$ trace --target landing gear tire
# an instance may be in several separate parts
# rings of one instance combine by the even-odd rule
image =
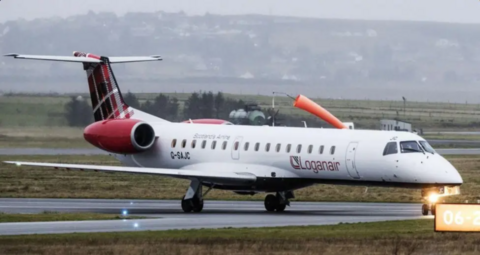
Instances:
[[[429,215],[429,211],[431,215],[435,215],[436,211],[435,204],[423,204],[422,207],[422,215],[427,216],[425,215]]]
[[[192,199],[193,207],[193,212],[199,213],[200,212],[203,210],[203,206],[204,206],[203,200],[201,200],[197,197],[195,197]]]
[[[279,212],[284,212],[286,207],[286,204],[278,204],[276,208],[276,211]]]
[[[181,204],[182,208],[182,210],[186,213],[195,212],[197,213],[202,211],[204,205],[203,200],[201,200],[197,197],[195,197],[191,199],[185,200],[183,196]]]
[[[192,201],[190,200],[186,200],[184,199],[185,195],[182,199],[181,204],[182,209],[185,213],[189,213],[193,211],[194,207]]]
[[[270,194],[265,197],[265,203],[264,201],[265,208],[268,212],[272,212],[276,210],[278,205],[278,201],[277,197],[271,194]]]
[[[427,214],[428,216],[429,210],[429,206],[427,204],[423,204],[422,207],[422,215],[426,216]]]

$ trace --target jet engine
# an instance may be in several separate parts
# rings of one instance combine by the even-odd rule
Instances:
[[[155,141],[155,132],[151,125],[148,124],[139,120],[127,119],[110,119],[112,120],[99,121],[87,126],[84,131],[84,138],[91,144],[103,150],[114,153],[123,154],[132,154],[145,151],[151,148]]]

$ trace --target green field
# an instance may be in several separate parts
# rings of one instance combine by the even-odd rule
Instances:
[[[435,102],[407,102],[404,113],[403,101],[346,100],[336,99],[316,99],[315,101],[331,112],[343,121],[354,121],[358,127],[379,129],[379,120],[385,118],[398,118],[412,123],[417,128],[432,130],[470,130],[480,127],[480,104],[439,103]],[[47,96],[39,96],[15,95],[13,96],[0,96],[0,107],[2,111],[0,115],[0,127],[51,127],[66,126],[64,115],[64,105],[69,99],[69,95]],[[292,106],[293,101],[289,98],[277,96],[275,100],[276,107],[280,109],[282,113],[308,116],[310,114]],[[248,95],[238,95],[226,94],[227,98],[242,99],[247,102],[255,102],[264,107],[271,107],[272,98],[268,96]],[[165,93],[168,95],[178,98],[180,102],[180,107],[183,107],[183,102],[191,95],[186,93]],[[159,94],[136,94],[140,101],[152,99]],[[88,100],[88,95],[83,95]]]
[[[79,128],[73,128],[64,126],[62,127],[7,127],[0,128],[0,148],[95,148],[87,142],[83,137],[83,129]]]
[[[303,255],[318,254],[447,254],[478,254],[480,234],[450,233],[433,233],[433,220],[411,220],[409,221],[400,221],[369,223],[343,224],[328,226],[287,227],[273,228],[217,229],[131,232],[121,233],[94,233],[49,235],[7,236],[0,237],[0,254],[7,254],[123,254],[263,254],[299,254]]]
[[[18,167],[14,165],[0,164],[0,197],[33,198],[112,198],[151,199],[174,199],[179,201],[185,193],[189,183],[184,180],[147,175],[138,175],[132,174],[72,171],[26,166]],[[420,190],[371,187],[367,189],[363,187],[324,185],[317,185],[295,191],[296,201],[337,201],[402,202],[421,202]],[[480,168],[480,158],[476,156],[451,156],[447,157],[460,172],[464,180],[461,195],[450,197],[447,201],[463,202],[467,200],[471,202],[476,202],[480,193],[480,176],[478,172]],[[88,164],[116,165],[120,164],[116,160],[108,156],[0,156],[0,161],[11,160]],[[214,190],[207,195],[206,199],[251,200],[263,200],[265,194],[259,194],[252,196],[242,196],[229,191]]]
[[[38,222],[61,221],[74,221],[97,220],[107,220],[130,219],[141,219],[145,217],[127,216],[123,216],[112,214],[85,213],[62,213],[50,211],[44,211],[43,213],[37,214],[14,214],[0,213],[0,223],[15,222]]]

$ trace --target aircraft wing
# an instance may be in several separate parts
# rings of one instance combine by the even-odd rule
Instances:
[[[8,57],[12,57],[18,59],[42,60],[51,61],[69,62],[88,63],[100,63],[104,61],[95,58],[85,57],[63,56],[34,55],[27,55],[12,53],[4,56]],[[129,63],[136,62],[157,61],[162,60],[161,56],[156,55],[152,56],[140,56],[118,57],[108,57],[110,63]]]
[[[75,164],[45,163],[29,162],[7,161],[3,163],[11,164],[15,164],[18,166],[29,166],[48,167],[57,169],[78,170],[89,170],[107,172],[116,172],[138,174],[145,174],[158,175],[176,178],[187,179],[197,179],[201,181],[206,181],[214,183],[235,184],[242,184],[254,182],[256,180],[256,176],[252,174],[244,172],[226,172],[210,171],[203,169],[197,169],[193,170],[181,169],[155,168],[130,167],[118,166],[87,165]]]

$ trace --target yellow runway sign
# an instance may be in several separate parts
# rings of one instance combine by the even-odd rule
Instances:
[[[435,217],[434,228],[436,232],[480,232],[480,204],[435,204],[436,210]]]

